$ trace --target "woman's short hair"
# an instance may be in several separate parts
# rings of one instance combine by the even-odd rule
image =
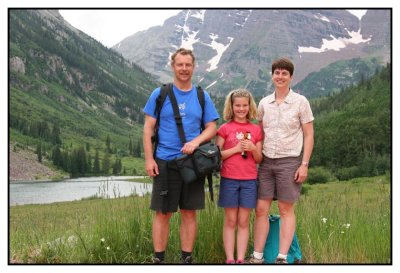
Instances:
[[[274,71],[277,69],[283,69],[287,70],[290,74],[290,76],[293,76],[294,70],[294,65],[290,59],[286,58],[279,58],[281,59],[274,60],[272,64],[272,74],[274,74]]]

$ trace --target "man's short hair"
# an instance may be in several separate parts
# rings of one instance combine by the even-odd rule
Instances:
[[[195,61],[195,57],[192,51],[193,50],[183,48],[179,48],[171,57],[171,64],[174,64],[175,58],[178,54],[185,55],[190,55],[192,57],[193,63],[194,65]]]
[[[293,76],[294,69],[294,65],[290,59],[286,58],[279,58],[281,59],[274,60],[272,64],[272,75],[276,69],[284,69],[290,72],[290,76]]]

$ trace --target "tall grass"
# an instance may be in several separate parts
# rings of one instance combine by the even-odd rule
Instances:
[[[142,197],[134,196],[106,200],[98,199],[43,205],[33,205],[10,207],[10,242],[10,262],[15,263],[73,263],[135,264],[150,263],[153,251],[151,233],[153,213],[149,209],[150,195]],[[382,264],[391,263],[390,178],[385,177],[355,179],[345,182],[333,182],[325,184],[306,185],[307,189],[296,206],[297,224],[297,233],[303,254],[303,263],[329,264],[333,263]],[[222,240],[223,210],[210,201],[207,193],[206,209],[198,212],[198,234],[194,252],[195,262],[211,264],[222,263],[225,259]],[[177,212],[171,219],[170,236],[166,257],[167,263],[179,263],[180,255],[179,229],[180,218]],[[251,218],[251,239],[254,217],[253,212]],[[250,253],[253,243],[252,238],[247,249]],[[276,203],[271,213],[277,213]]]
[[[358,178],[346,183],[338,182],[321,185],[313,185],[308,194],[302,197],[297,207],[297,233],[302,246],[305,263],[343,263],[347,264],[358,263],[370,263],[385,264],[391,262],[391,238],[390,221],[391,217],[390,204],[390,185],[387,177],[378,177],[374,178]]]

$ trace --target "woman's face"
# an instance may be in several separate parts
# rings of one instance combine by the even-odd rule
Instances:
[[[280,68],[276,69],[275,68],[274,72],[272,76],[272,80],[275,86],[275,88],[280,89],[288,89],[290,85],[292,78],[288,70],[284,69],[278,69]]]

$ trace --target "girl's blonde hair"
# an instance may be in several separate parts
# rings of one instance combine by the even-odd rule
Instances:
[[[234,116],[233,109],[233,102],[234,98],[240,98],[244,97],[249,99],[249,111],[246,117],[248,120],[252,120],[256,118],[257,116],[257,107],[251,92],[245,89],[238,89],[231,91],[227,96],[225,102],[223,114],[223,117],[225,121],[233,120]]]

